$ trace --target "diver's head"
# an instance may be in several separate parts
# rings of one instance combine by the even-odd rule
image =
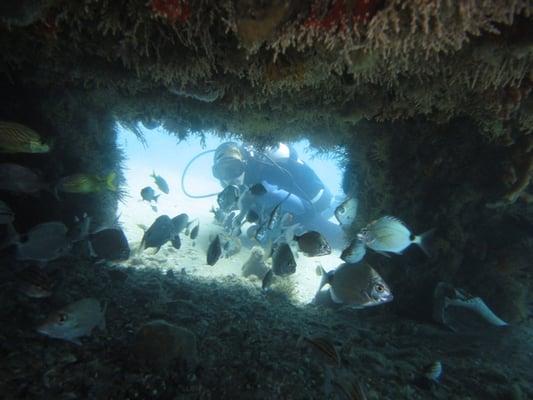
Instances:
[[[245,164],[244,153],[241,147],[236,142],[227,142],[220,145],[215,152],[212,170],[213,176],[221,181],[229,182],[239,178],[243,173]]]

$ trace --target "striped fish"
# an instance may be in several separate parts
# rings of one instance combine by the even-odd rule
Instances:
[[[51,149],[47,144],[43,143],[38,133],[28,127],[18,123],[10,122],[0,121],[0,153],[46,153]]]
[[[75,174],[62,178],[57,185],[58,190],[69,193],[82,193],[84,194],[98,192],[103,189],[107,189],[111,191],[116,191],[117,189],[115,182],[116,174],[113,172],[106,177],[101,177],[89,174]]]
[[[327,365],[333,367],[340,367],[340,356],[337,350],[333,344],[329,339],[325,337],[318,337],[303,337],[304,343],[308,345],[313,351],[316,355],[320,357],[323,362]]]

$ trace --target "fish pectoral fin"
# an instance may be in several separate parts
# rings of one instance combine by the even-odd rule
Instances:
[[[388,258],[391,258],[391,255],[383,251],[376,251],[376,253],[380,254]]]

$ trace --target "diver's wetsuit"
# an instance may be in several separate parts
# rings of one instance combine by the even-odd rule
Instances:
[[[243,184],[250,186],[261,181],[267,190],[261,201],[262,205],[271,208],[283,200],[281,208],[285,211],[293,214],[296,222],[301,222],[323,212],[330,207],[332,195],[312,169],[298,158],[296,151],[292,148],[281,143],[278,149],[264,154],[257,153],[252,150],[248,152]]]

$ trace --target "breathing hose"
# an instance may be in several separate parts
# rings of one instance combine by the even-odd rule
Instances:
[[[200,157],[206,154],[211,153],[217,151],[214,149],[210,150],[204,151],[195,156],[188,162],[183,171],[181,179],[181,188],[183,192],[187,197],[195,199],[205,198],[212,197],[218,195],[218,192],[213,193],[204,195],[195,195],[191,194],[186,190],[184,180],[185,182],[185,177],[189,168],[194,161]]]

